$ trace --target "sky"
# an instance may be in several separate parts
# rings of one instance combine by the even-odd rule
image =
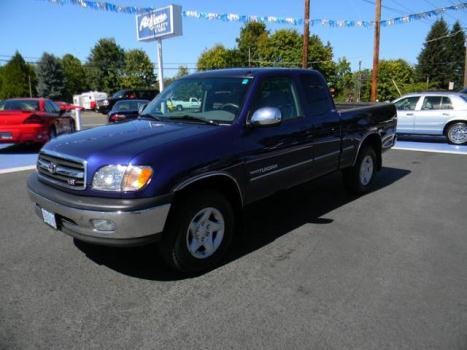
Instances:
[[[88,58],[90,50],[99,39],[105,37],[113,37],[119,45],[125,49],[139,48],[145,50],[153,62],[156,62],[156,42],[138,42],[136,38],[135,19],[134,15],[97,11],[70,5],[61,6],[38,0],[0,0],[0,64],[4,64],[17,50],[29,61],[37,61],[44,51],[60,56],[70,52],[84,62]],[[217,43],[222,43],[225,47],[233,48],[242,24],[189,18],[183,18],[183,36],[163,40],[164,76],[168,77],[175,74],[179,65],[185,65],[193,69],[201,52]],[[237,0],[233,1],[199,0],[148,1],[144,0],[105,0],[120,5],[130,5],[140,7],[162,7],[173,3],[181,6],[185,10],[193,10],[222,13],[234,13],[245,15],[294,17],[303,18],[303,0]],[[345,56],[351,63],[352,69],[356,71],[360,60],[363,68],[371,68],[373,48],[373,28],[334,28],[317,25],[310,28],[311,34],[316,34],[325,42],[329,41],[334,49],[334,59]],[[391,59],[402,58],[414,65],[426,36],[435,18],[381,28],[381,36],[380,59]],[[310,0],[310,18],[374,20],[374,0]],[[463,2],[467,0],[383,0],[382,19],[397,17]],[[444,17],[450,26],[459,19],[463,26],[467,26],[467,10],[448,12]],[[303,32],[303,26],[266,25],[271,32],[283,28],[291,28]]]

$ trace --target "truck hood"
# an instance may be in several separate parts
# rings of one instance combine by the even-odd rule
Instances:
[[[155,150],[162,145],[166,146],[174,141],[178,141],[201,134],[205,134],[214,132],[223,126],[213,126],[202,124],[175,122],[161,122],[141,119],[129,122],[102,126],[68,135],[62,136],[50,142],[43,147],[43,151],[52,151],[90,161],[123,164],[127,163],[138,154],[146,151],[150,149]]]

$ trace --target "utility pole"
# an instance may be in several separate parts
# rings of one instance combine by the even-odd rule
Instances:
[[[359,66],[358,71],[357,91],[357,97],[356,102],[360,102],[361,98],[361,89],[362,83],[361,66],[362,62],[363,61],[359,60],[358,65]]]
[[[307,70],[308,66],[308,49],[309,33],[309,29],[310,7],[310,0],[305,0],[305,4],[304,23],[303,44],[302,57],[302,68]]]
[[[378,80],[379,58],[380,36],[381,9],[381,0],[376,0],[375,19],[374,43],[373,62],[373,66],[371,80],[371,101],[374,102],[377,100],[377,88]]]
[[[28,74],[29,88],[30,95],[31,99],[33,97],[32,94],[31,78],[30,74]]]

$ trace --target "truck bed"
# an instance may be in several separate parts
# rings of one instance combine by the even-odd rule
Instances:
[[[336,110],[339,111],[349,110],[353,109],[357,109],[375,106],[383,105],[387,105],[389,103],[379,102],[354,102],[350,103],[335,103]]]

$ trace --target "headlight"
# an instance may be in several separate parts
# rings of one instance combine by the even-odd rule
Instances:
[[[103,102],[104,107],[105,106],[109,105],[109,102],[106,98]]]
[[[152,168],[148,166],[136,166],[108,165],[99,169],[94,175],[92,185],[93,189],[104,191],[113,191],[117,192],[128,191],[136,191],[142,188],[149,183],[153,174]]]

